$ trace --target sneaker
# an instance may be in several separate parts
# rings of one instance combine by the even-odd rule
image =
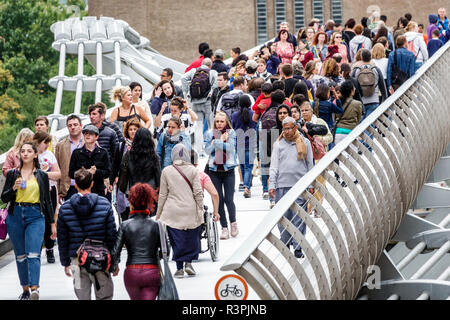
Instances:
[[[244,190],[244,185],[243,184],[239,184],[239,192],[245,191]]]
[[[189,276],[195,276],[196,274],[196,273],[191,263],[186,263],[184,269],[184,270],[187,274]]]
[[[244,198],[250,198],[251,196],[251,191],[247,188],[245,188],[244,191]]]
[[[267,192],[263,192],[263,198],[264,200],[268,200],[269,198],[269,193]]]
[[[294,250],[294,256],[297,258],[303,258],[304,256],[304,255],[301,250]]]
[[[39,300],[39,292],[36,288],[36,290],[32,290],[30,296],[30,300]]]
[[[177,278],[183,278],[184,276],[184,270],[182,269],[177,270],[174,274],[174,277]]]
[[[237,222],[233,222],[232,224],[231,222],[231,235],[232,237],[236,237],[238,235],[239,231],[238,232]]]
[[[19,300],[30,300],[30,293],[27,289],[27,291],[23,291],[23,293],[19,296]]]
[[[229,233],[228,228],[223,228],[222,231],[222,235],[221,233],[220,239],[223,240],[229,239]]]
[[[275,205],[275,201],[271,200],[270,203],[270,209],[272,209]]]
[[[54,254],[53,249],[46,249],[47,262],[50,263],[55,263],[55,258]]]

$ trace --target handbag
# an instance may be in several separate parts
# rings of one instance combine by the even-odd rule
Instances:
[[[311,144],[311,146],[313,154],[313,159],[316,160],[316,161],[321,159],[325,154],[326,153],[325,148],[322,142],[319,137],[315,136],[311,136],[308,134],[306,134],[307,137]]]
[[[179,295],[171,272],[168,263],[168,251],[165,232],[162,223],[158,221],[158,225],[160,233],[162,260],[163,260],[164,268],[161,267],[161,259],[159,262],[160,268],[159,266],[160,274],[160,285],[158,293],[158,300],[179,300]]]
[[[340,122],[342,118],[344,118],[345,113],[347,110],[347,108],[349,105],[353,100],[354,99],[350,99],[347,103],[345,107],[344,106],[344,111],[343,113],[336,122],[332,130],[333,141],[334,141],[337,128],[338,123]]]
[[[4,208],[0,209],[0,240],[5,240],[7,235],[6,220],[8,213],[9,202],[8,205]]]

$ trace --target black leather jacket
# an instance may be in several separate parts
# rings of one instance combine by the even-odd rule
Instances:
[[[49,181],[47,173],[37,168],[34,172],[34,176],[36,177],[38,184],[40,192],[40,205],[41,213],[45,218],[47,222],[51,224],[54,223],[53,210],[52,203],[50,199],[50,192]],[[8,214],[13,215],[14,211],[17,191],[18,190],[14,191],[13,188],[15,181],[19,175],[20,171],[13,169],[8,171],[5,184],[1,196],[1,200],[5,203],[10,203],[8,210]]]
[[[126,265],[135,264],[158,264],[159,259],[158,254],[158,250],[160,247],[160,236],[158,224],[145,213],[136,213],[130,214],[130,218],[122,223],[119,229],[117,238],[112,253],[114,265],[110,270],[114,270],[120,261],[120,256],[124,243],[126,247],[128,255]]]

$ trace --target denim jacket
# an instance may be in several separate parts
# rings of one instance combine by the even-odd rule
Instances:
[[[227,142],[224,142],[220,139],[214,139],[212,130],[209,130],[205,135],[205,140],[204,138],[205,146],[205,152],[210,156],[208,161],[209,169],[212,171],[217,171],[217,164],[214,163],[216,150],[224,150],[226,153],[226,162],[224,165],[224,169],[227,171],[232,169],[237,166],[236,149],[236,135],[235,130],[231,129],[227,131],[229,135]]]

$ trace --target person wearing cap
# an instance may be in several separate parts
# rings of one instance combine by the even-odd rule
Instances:
[[[245,78],[248,82],[249,81],[259,76],[256,74],[258,67],[258,63],[254,60],[248,60],[245,65],[246,73]]]
[[[217,73],[223,72],[227,72],[228,70],[227,66],[225,65],[223,61],[224,57],[224,53],[222,49],[217,49],[214,53],[214,60],[211,69],[217,71]]]
[[[104,179],[109,178],[111,171],[111,162],[107,151],[98,145],[97,142],[99,134],[99,129],[94,125],[88,124],[83,127],[82,132],[85,143],[83,147],[74,150],[71,157],[69,167],[69,177],[73,180],[76,171],[83,167],[91,172],[94,177],[94,184],[92,188],[92,192],[104,197],[106,194],[106,188],[104,183]]]

